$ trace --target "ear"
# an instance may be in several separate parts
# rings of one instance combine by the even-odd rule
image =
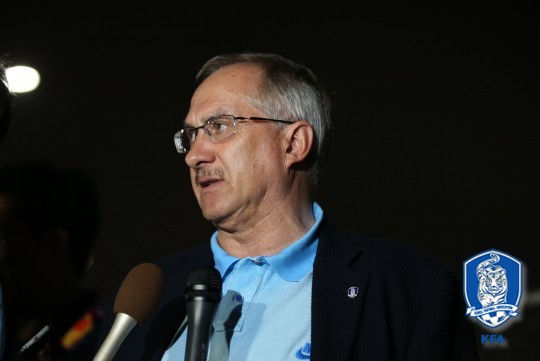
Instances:
[[[301,120],[287,126],[285,135],[287,142],[287,147],[285,157],[285,165],[290,168],[306,160],[312,148],[314,137],[314,131],[310,124],[306,120]]]

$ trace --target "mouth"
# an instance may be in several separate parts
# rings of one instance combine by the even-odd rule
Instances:
[[[204,179],[200,179],[198,183],[201,188],[204,189],[210,187],[215,184],[221,181],[221,179],[213,178],[202,178]]]

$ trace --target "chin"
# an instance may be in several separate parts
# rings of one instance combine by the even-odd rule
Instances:
[[[226,211],[225,213],[223,209],[221,209],[214,204],[215,205],[209,206],[201,206],[202,214],[203,212],[203,217],[207,220],[215,224],[217,224],[221,222],[226,216]]]

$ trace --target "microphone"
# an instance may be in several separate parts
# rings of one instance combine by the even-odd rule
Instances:
[[[163,293],[165,278],[162,270],[156,265],[149,263],[141,263],[133,268],[127,275],[121,285],[115,299],[114,310],[116,317],[114,322],[107,336],[92,361],[111,361],[124,340],[136,324],[142,324],[146,323],[156,308]]]
[[[40,330],[28,341],[20,348],[14,359],[15,360],[20,360],[22,355],[28,350],[32,347],[36,345],[47,337],[49,336],[53,327],[51,324],[45,326]]]
[[[206,360],[208,349],[208,341],[210,333],[210,326],[216,309],[221,299],[222,285],[221,275],[215,268],[206,266],[198,266],[190,273],[185,291],[186,307],[187,312],[188,328],[185,357],[184,361],[202,361]]]

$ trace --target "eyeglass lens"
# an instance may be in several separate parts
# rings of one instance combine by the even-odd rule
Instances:
[[[232,116],[220,116],[209,120],[202,126],[203,130],[212,142],[222,141],[232,136],[235,130],[234,119]],[[190,149],[197,136],[198,130],[201,128],[185,128],[175,135],[175,142],[178,152],[183,153],[187,153]]]

